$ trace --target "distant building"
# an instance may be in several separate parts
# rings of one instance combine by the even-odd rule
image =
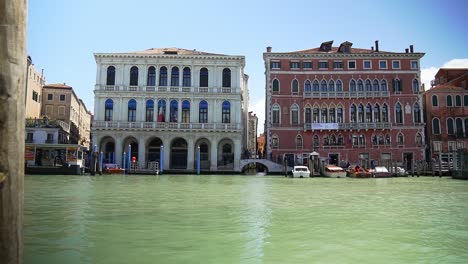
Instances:
[[[194,171],[196,167],[197,150],[200,149],[200,160],[201,169],[207,171],[239,171],[242,152],[247,146],[246,138],[248,94],[247,89],[247,76],[244,72],[245,62],[244,56],[234,56],[175,48],[159,48],[127,53],[95,53],[97,72],[95,91],[95,113],[93,127],[93,141],[104,154],[108,162],[117,163],[123,166],[123,153],[136,158],[139,168],[147,168],[149,162],[159,162],[162,156],[164,170]]]
[[[248,129],[247,144],[247,148],[251,156],[257,155],[257,131],[258,119],[256,115],[251,110],[248,114]]]
[[[82,145],[88,148],[90,147],[90,141],[91,121],[92,115],[83,102],[75,93],[72,87],[67,85],[65,84],[48,84],[43,86],[42,108],[41,113],[42,116],[46,116],[51,120],[60,120],[70,125],[70,133],[69,142],[72,144],[77,144]]]
[[[270,46],[263,55],[266,69],[266,123],[265,127],[266,147],[266,157],[278,162],[287,160],[289,166],[296,164],[306,163],[312,150],[318,152],[323,162],[337,164],[345,160],[368,168],[372,162],[385,164],[390,161],[401,162],[406,168],[411,168],[413,161],[425,159],[424,126],[422,111],[422,91],[420,87],[420,59],[425,55],[414,51],[412,45],[403,52],[391,52],[379,50],[378,40],[371,49],[354,48],[351,42],[346,41],[334,47],[332,41],[322,43],[320,47],[299,51],[273,52]]]
[[[40,73],[36,70],[34,64],[32,64],[32,60],[29,55],[27,58],[26,84],[25,97],[25,118],[40,118],[41,110],[42,87],[45,83],[45,78],[42,72]]]
[[[265,142],[265,138],[264,133],[261,133],[257,138],[257,154],[259,157],[260,158],[264,158],[264,152]]]
[[[468,147],[468,92],[467,88],[468,74],[468,68],[462,69],[453,69],[441,68],[437,73],[434,80],[430,83],[434,86],[424,93],[425,102],[425,106],[428,149],[428,159],[432,157],[434,159],[440,158],[444,161],[449,161],[457,150]]]

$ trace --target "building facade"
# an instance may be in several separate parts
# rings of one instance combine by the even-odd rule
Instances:
[[[43,86],[43,93],[41,114],[52,120],[60,120],[70,125],[70,133],[69,140],[71,144],[77,144],[82,145],[88,148],[90,147],[90,136],[92,115],[90,111],[88,111],[84,103],[75,93],[72,87],[65,84],[48,84]]]
[[[249,156],[252,157],[256,155],[257,155],[257,133],[258,117],[254,113],[250,111],[248,114],[248,124],[247,149],[249,152]]]
[[[30,56],[28,56],[27,61],[26,81],[25,102],[25,118],[40,118],[41,112],[42,87],[45,83],[45,78],[42,71],[40,73],[36,70],[34,65]]]
[[[468,92],[467,88],[468,76],[468,69],[447,69],[441,68],[437,73],[434,80],[430,83],[434,86],[425,92],[424,96],[426,117],[427,139],[429,149],[428,156],[434,159],[441,159],[449,162],[456,150],[468,147],[468,107]]]
[[[146,168],[149,162],[160,162],[162,157],[162,169],[192,171],[196,169],[197,153],[199,148],[201,170],[210,171],[239,171],[239,160],[246,145],[247,101],[247,77],[244,73],[245,60],[244,56],[230,56],[176,48],[161,48],[129,53],[95,53],[97,68],[95,92],[95,113],[93,125],[93,141],[106,158],[107,162],[123,165],[123,155],[130,155],[137,163],[140,168]]]
[[[415,160],[425,159],[424,142],[424,125],[422,111],[422,94],[420,86],[420,60],[425,54],[414,52],[412,45],[403,52],[389,52],[379,50],[378,40],[371,49],[352,48],[352,43],[346,41],[337,46],[333,46],[333,41],[321,43],[320,47],[301,51],[273,53],[270,46],[264,54],[266,85],[266,97],[265,152],[266,158],[279,162],[286,160],[289,166],[305,163],[312,151],[318,152],[322,161],[334,164],[348,162],[367,167],[377,163],[385,164],[390,161],[402,163],[406,167],[411,167]]]

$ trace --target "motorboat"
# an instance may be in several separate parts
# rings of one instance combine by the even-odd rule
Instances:
[[[292,177],[295,178],[303,178],[310,177],[310,171],[307,166],[294,166],[292,172]]]
[[[334,165],[326,165],[323,172],[324,176],[328,177],[339,178],[343,178],[347,176],[347,175],[346,171],[342,168],[338,166]]]
[[[353,178],[370,178],[372,177],[372,173],[369,171],[358,166],[351,166],[353,167],[349,167],[347,171],[347,176]]]
[[[378,178],[392,177],[393,175],[392,173],[388,171],[388,169],[384,166],[376,166],[371,172],[373,177]]]
[[[118,164],[116,164],[106,163],[102,165],[104,165],[104,169],[103,173],[108,174],[122,174],[126,171],[125,170],[119,167]]]

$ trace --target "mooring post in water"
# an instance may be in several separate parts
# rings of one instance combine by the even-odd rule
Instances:
[[[200,175],[200,147],[198,144],[197,149],[197,175]]]
[[[27,61],[26,42],[27,1],[7,0],[1,0],[0,5],[0,131],[0,258],[0,264],[15,264],[23,262],[23,205],[24,183],[24,144],[25,116],[24,112],[25,106],[25,85]]]

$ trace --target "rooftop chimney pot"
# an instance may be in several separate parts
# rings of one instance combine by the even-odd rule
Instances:
[[[371,45],[371,50],[374,51],[374,47],[372,46]]]
[[[406,53],[409,53],[409,49],[407,47],[405,50]]]
[[[414,50],[413,45],[410,45],[410,52],[413,53],[414,53]]]
[[[378,40],[376,40],[375,43],[375,51],[378,52],[379,52],[379,45],[378,47],[379,43],[378,45]]]
[[[273,47],[267,46],[269,47],[266,47],[267,52],[271,52],[272,48]]]

